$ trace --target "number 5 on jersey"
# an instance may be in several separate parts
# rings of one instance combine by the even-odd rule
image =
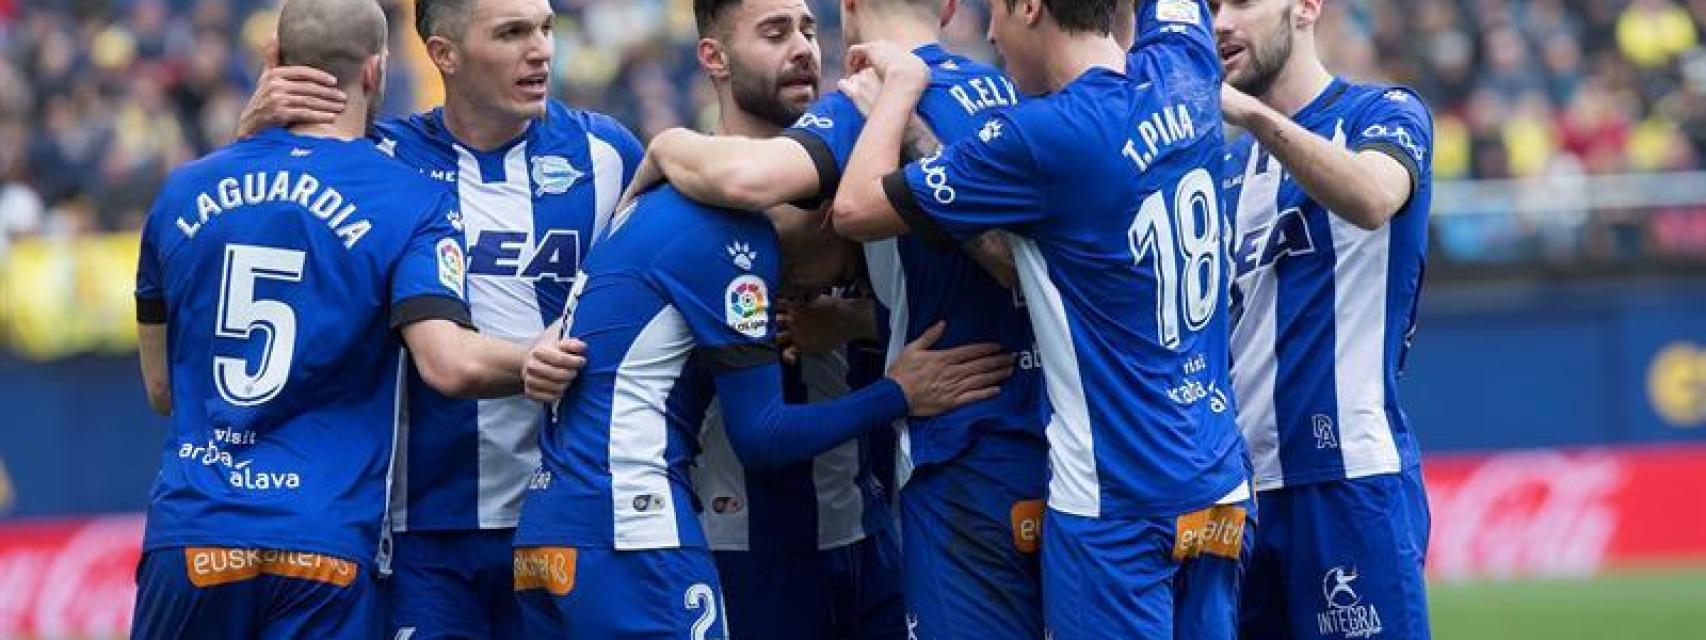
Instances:
[[[262,332],[263,345],[260,360],[251,375],[248,359],[240,357],[214,356],[213,363],[215,384],[222,398],[233,405],[250,406],[264,403],[279,395],[287,381],[296,343],[296,315],[290,306],[281,301],[256,298],[256,281],[264,279],[299,282],[302,278],[306,252],[251,245],[232,244],[226,246],[222,275],[220,296],[214,331],[215,337],[243,340],[251,339],[257,331]]]

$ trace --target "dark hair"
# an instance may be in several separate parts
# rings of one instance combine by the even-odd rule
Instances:
[[[1132,0],[1038,0],[1050,13],[1061,28],[1070,33],[1092,32],[1102,34],[1108,34],[1112,32],[1116,6],[1121,2]],[[1015,8],[1017,0],[1005,0],[1007,8],[1011,10]]]
[[[720,26],[719,21],[728,9],[742,4],[742,0],[694,0],[693,5],[698,32],[701,37],[710,37],[715,27]]]
[[[415,27],[423,42],[436,34],[453,40],[460,38],[467,25],[467,18],[474,0],[415,0]]]

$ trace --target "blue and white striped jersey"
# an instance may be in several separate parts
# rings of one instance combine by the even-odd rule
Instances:
[[[542,464],[530,483],[515,540],[517,546],[574,546],[625,550],[707,546],[695,510],[689,468],[700,451],[699,437],[707,407],[717,392],[714,377],[731,370],[775,363],[771,295],[776,289],[780,259],[774,230],[763,216],[714,209],[689,201],[667,184],[640,197],[589,257],[568,315],[565,332],[587,343],[587,362],[541,436]]]
[[[638,140],[620,124],[605,115],[577,110],[551,99],[544,117],[533,122],[524,135],[492,151],[479,151],[457,141],[444,124],[442,108],[376,125],[379,147],[427,175],[454,187],[469,254],[468,299],[475,325],[482,333],[527,345],[560,313],[585,253],[603,230],[644,151]],[[411,366],[407,381],[408,402],[401,421],[393,479],[390,515],[392,530],[464,530],[515,527],[526,482],[538,463],[537,431],[543,415],[539,404],[520,397],[476,401],[449,398],[429,388]]]
[[[1408,203],[1388,224],[1367,232],[1340,218],[1309,197],[1272,155],[1247,133],[1229,146],[1228,166],[1232,175],[1224,200],[1235,209],[1237,277],[1234,284],[1233,375],[1241,427],[1254,460],[1258,490],[1395,472],[1419,463],[1417,444],[1398,402],[1397,383],[1413,330],[1426,252],[1431,183],[1432,119],[1425,104],[1409,89],[1355,84],[1337,79],[1293,118],[1302,126],[1352,150],[1384,150],[1410,170],[1414,187]]]
[[[723,427],[719,403],[712,402],[701,439],[703,449],[691,474],[701,509],[700,518],[710,547],[717,551],[802,551],[835,549],[863,540],[871,532],[893,525],[883,488],[872,475],[870,436],[853,439],[807,462],[777,469],[749,470],[738,459]],[[794,404],[814,403],[844,396],[850,391],[848,349],[802,356],[798,366],[784,368],[785,401]]]
[[[914,232],[965,240],[994,228],[1009,231],[1025,299],[1042,358],[1046,390],[1053,412],[1049,426],[1049,508],[1082,517],[1138,518],[1173,515],[1235,498],[1247,482],[1247,465],[1234,418],[1228,370],[1227,259],[1218,198],[1225,151],[1219,101],[1221,68],[1204,0],[1161,0],[1145,3],[1138,20],[1137,43],[1122,72],[1094,66],[1059,90],[992,116],[980,132],[885,178],[885,192]]]

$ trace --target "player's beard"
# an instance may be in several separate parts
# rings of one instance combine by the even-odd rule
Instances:
[[[1237,77],[1228,77],[1228,81],[1235,88],[1251,96],[1261,97],[1270,90],[1289,61],[1292,54],[1293,15],[1289,6],[1280,16],[1272,30],[1255,38],[1246,45],[1246,63]]]
[[[808,69],[788,69],[778,78],[746,68],[737,58],[730,57],[730,76],[732,96],[736,104],[741,110],[777,127],[789,127],[801,117],[809,103],[796,105],[784,99],[781,94],[782,82],[808,73],[815,79],[815,73]]]

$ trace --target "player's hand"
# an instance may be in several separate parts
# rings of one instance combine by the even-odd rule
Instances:
[[[240,117],[236,134],[239,138],[248,136],[268,127],[301,124],[328,124],[334,122],[346,107],[347,95],[339,88],[335,77],[321,70],[305,66],[278,66],[276,42],[267,47],[266,66],[259,80],[254,94],[246,105]]]
[[[586,346],[582,341],[571,338],[558,338],[554,331],[545,331],[534,343],[523,366],[522,373],[525,395],[532,400],[550,403],[558,400],[577,377],[579,372],[586,362],[585,356]]]
[[[1261,110],[1267,108],[1260,101],[1227,83],[1223,83],[1221,93],[1221,100],[1222,116],[1226,123],[1243,128],[1248,128],[1253,116]]]
[[[1011,354],[1001,352],[1001,347],[993,343],[978,343],[942,350],[928,350],[944,331],[944,324],[939,322],[905,347],[888,371],[888,376],[900,385],[907,398],[911,416],[925,417],[936,415],[965,404],[993,397],[999,392],[999,385],[1012,374],[1014,360]]]
[[[843,94],[853,101],[861,114],[868,117],[882,89],[883,83],[874,70],[867,68],[842,79],[838,81],[838,87]]]
[[[801,355],[824,353],[839,347],[860,336],[870,334],[871,330],[861,331],[861,324],[875,324],[871,307],[860,305],[855,301],[828,295],[820,295],[808,301],[784,300],[777,314],[778,332],[777,337],[784,361],[790,364],[797,363]],[[875,327],[862,327],[869,330]]]
[[[922,91],[929,79],[929,71],[924,62],[910,51],[895,43],[884,41],[874,41],[851,47],[847,57],[847,75],[852,76],[866,69],[872,69],[886,87],[894,87]]]

